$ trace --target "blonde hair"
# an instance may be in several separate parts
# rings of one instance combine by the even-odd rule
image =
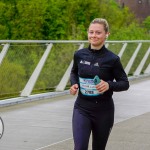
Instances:
[[[90,25],[93,24],[97,24],[95,23],[102,24],[104,27],[104,29],[106,33],[109,32],[109,25],[106,19],[100,18],[95,18],[90,24]]]

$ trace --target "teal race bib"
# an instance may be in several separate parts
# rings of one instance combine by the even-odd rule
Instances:
[[[94,79],[87,78],[83,78],[79,77],[80,88],[80,92],[84,95],[89,96],[95,96],[100,95],[99,91],[97,90],[95,86],[96,86],[94,83]]]

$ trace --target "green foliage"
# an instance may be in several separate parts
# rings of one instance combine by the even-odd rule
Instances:
[[[125,27],[127,28],[123,27],[121,27],[117,29],[114,29],[111,33],[110,38],[116,40],[114,39],[125,40],[139,40],[143,39],[144,40],[149,39],[149,35],[147,34],[146,33],[146,29],[142,28],[137,24],[133,22],[134,23],[132,23],[127,27],[129,28]]]
[[[0,67],[0,95],[5,94],[9,92],[10,93],[16,93],[21,90],[22,90],[24,83],[25,73],[24,69],[21,65],[13,63],[11,63],[7,60],[6,59]]]
[[[143,28],[137,23],[135,18],[133,14],[129,10],[127,7],[122,8],[117,4],[115,0],[89,0],[85,1],[77,0],[41,0],[11,0],[13,1],[8,0],[6,1],[2,0],[0,3],[0,39],[17,39],[15,40],[22,39],[33,39],[40,40],[44,39],[53,40],[66,40],[70,39],[79,40],[83,40],[87,39],[87,29],[91,20],[98,17],[102,17],[107,19],[110,25],[110,30],[112,34],[109,39],[121,40],[126,38],[133,37],[129,39],[141,39],[145,33],[145,28],[149,31],[149,18],[145,19]],[[121,37],[120,35],[122,29],[123,33]],[[136,33],[140,31],[142,33]]]
[[[150,16],[148,16],[143,22],[144,27],[146,28],[150,35]]]

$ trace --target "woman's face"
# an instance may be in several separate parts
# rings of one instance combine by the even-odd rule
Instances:
[[[104,25],[102,24],[94,23],[96,24],[92,24],[89,26],[88,35],[88,39],[91,45],[91,46],[95,47],[99,47],[103,45],[105,41],[108,34],[104,29]]]

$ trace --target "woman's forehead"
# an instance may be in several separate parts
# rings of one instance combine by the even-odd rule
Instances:
[[[89,30],[104,30],[104,25],[102,24],[94,23],[96,24],[92,24],[89,26]]]

